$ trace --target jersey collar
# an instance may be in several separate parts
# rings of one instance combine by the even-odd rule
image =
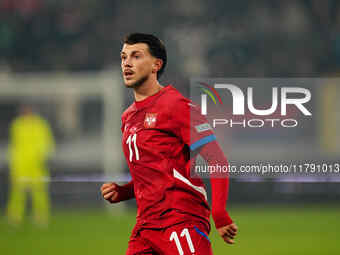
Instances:
[[[171,85],[167,85],[161,89],[155,94],[146,98],[143,100],[137,102],[136,100],[134,103],[137,110],[138,110],[147,106],[148,105],[161,95],[170,89],[173,88]]]

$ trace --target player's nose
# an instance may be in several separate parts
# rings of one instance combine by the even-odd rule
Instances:
[[[128,57],[122,61],[122,66],[125,67],[131,67],[132,66],[131,59]]]

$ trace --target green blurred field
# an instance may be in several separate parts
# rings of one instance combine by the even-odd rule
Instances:
[[[236,245],[232,246],[227,245],[219,238],[214,229],[210,235],[215,254],[230,254],[235,255],[240,254],[283,255],[304,254],[312,255],[317,254],[340,254],[340,207],[321,205],[315,205],[307,207],[265,206],[242,206],[230,208],[230,212],[238,224],[240,230]],[[0,221],[0,255],[31,254],[43,254],[50,255],[73,254],[89,255],[98,254],[125,254],[128,238],[135,221],[133,212],[126,213],[113,216],[104,210],[80,210],[74,211],[64,211],[54,212],[50,226],[46,229],[40,228],[26,221],[21,227],[16,228],[9,226],[3,217]]]

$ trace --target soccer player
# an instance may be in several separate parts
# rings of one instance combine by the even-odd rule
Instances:
[[[121,65],[125,86],[133,90],[135,101],[122,115],[122,144],[127,163],[133,180],[123,186],[116,183],[104,183],[101,188],[102,196],[111,203],[115,203],[136,197],[138,210],[136,224],[132,232],[126,254],[130,255],[143,254],[163,254],[167,255],[182,254],[208,255],[213,253],[208,236],[210,229],[209,219],[210,213],[205,186],[200,178],[191,178],[190,171],[194,158],[189,155],[199,154],[210,164],[219,164],[224,165],[228,163],[212,132],[211,128],[190,100],[184,97],[171,85],[165,86],[160,85],[158,80],[165,68],[167,61],[165,45],[153,35],[136,33],[128,35],[125,39],[121,53]],[[226,203],[228,195],[228,177],[222,178],[210,178],[212,190],[212,214],[218,233],[226,243],[233,244],[237,229],[226,210]]]
[[[49,218],[50,204],[48,192],[48,187],[45,179],[49,177],[46,161],[54,150],[55,143],[50,126],[47,121],[34,112],[30,105],[24,105],[20,107],[19,115],[12,123],[10,129],[10,140],[9,149],[10,161],[9,159],[11,189],[8,203],[7,214],[9,222],[13,224],[18,224],[22,222],[25,212],[25,204],[28,192],[32,194],[32,207],[35,224],[46,226]]]

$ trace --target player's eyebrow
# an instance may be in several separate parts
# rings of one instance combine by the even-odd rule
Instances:
[[[135,55],[137,53],[143,53],[143,51],[141,50],[135,50],[131,52],[130,55]],[[120,55],[127,55],[127,52],[126,54],[123,50]]]

